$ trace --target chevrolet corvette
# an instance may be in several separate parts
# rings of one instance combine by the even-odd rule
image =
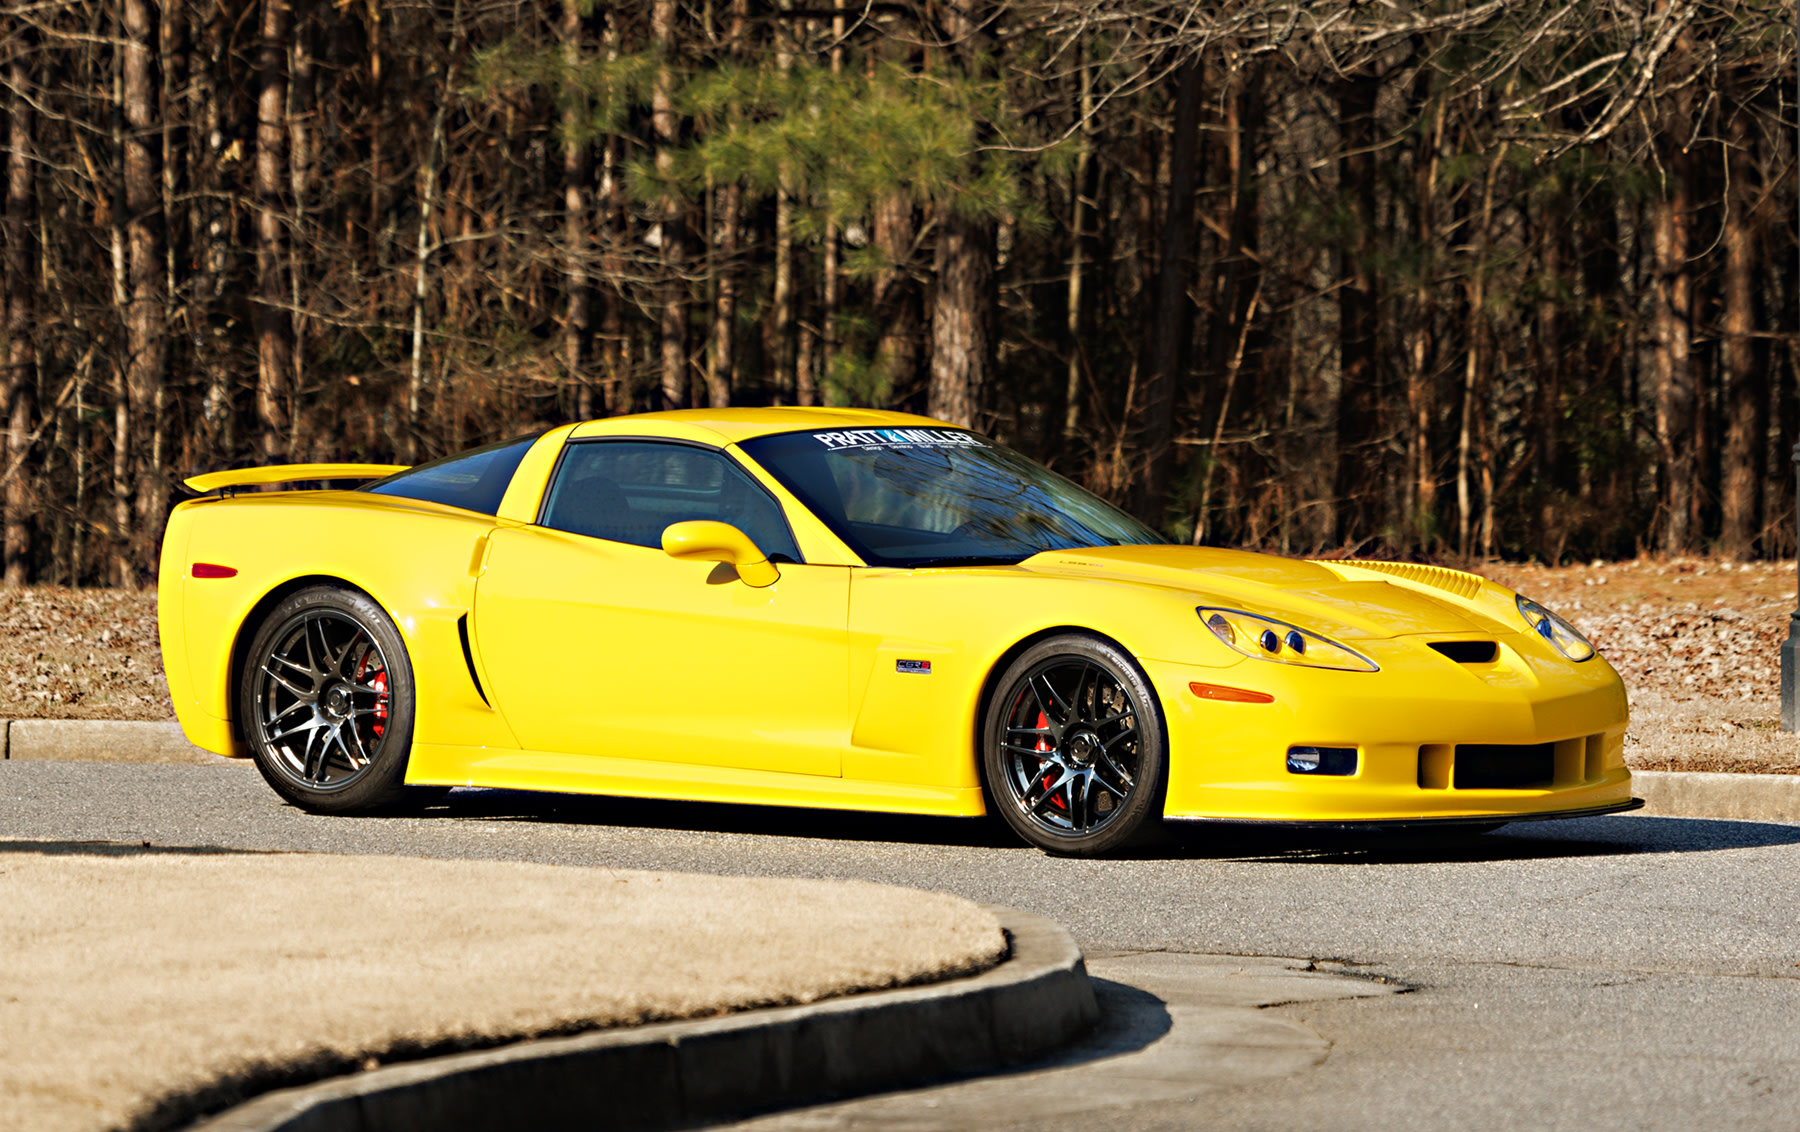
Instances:
[[[1164,822],[1277,824],[1298,828],[1476,827],[1633,809],[1623,744],[1628,702],[1618,675],[1571,624],[1524,596],[1468,572],[1412,563],[1306,560],[1174,544],[1092,494],[980,434],[921,417],[865,410],[773,408],[664,412],[570,424],[412,467],[312,463],[196,475],[164,533],[159,584],[159,632],[173,704],[188,738],[210,752],[250,759],[287,802],[322,814],[382,809],[459,786],[961,816],[996,813],[1024,840],[1054,854],[1095,855],[1152,835]]]

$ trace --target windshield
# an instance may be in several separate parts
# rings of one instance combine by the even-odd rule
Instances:
[[[1164,543],[1167,539],[1097,497],[1017,453],[973,433],[959,430],[905,428],[785,433],[746,441],[740,446],[802,502],[869,565],[901,566],[1013,564],[1042,551],[1111,545]]]

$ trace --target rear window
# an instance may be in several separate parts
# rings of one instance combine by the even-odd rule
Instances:
[[[373,493],[423,500],[494,516],[519,464],[540,433],[498,442],[416,466],[363,488]]]

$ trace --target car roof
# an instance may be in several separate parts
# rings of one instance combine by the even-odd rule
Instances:
[[[710,433],[721,446],[779,433],[821,429],[851,429],[893,427],[958,427],[932,418],[898,412],[852,408],[764,407],[675,410],[593,420],[575,426],[570,438],[645,434],[697,438],[697,434]]]

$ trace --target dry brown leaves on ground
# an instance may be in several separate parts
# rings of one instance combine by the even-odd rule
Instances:
[[[154,592],[33,587],[0,591],[0,718],[173,720],[158,641]]]
[[[1796,567],[1793,562],[1736,564],[1716,559],[1641,560],[1560,567],[1490,563],[1477,570],[1559,611],[1590,637],[1627,683],[1634,708],[1626,755],[1633,768],[1800,773],[1800,739],[1779,731],[1779,648],[1795,605]],[[0,590],[0,718],[172,719],[157,640],[154,592],[44,588]]]

